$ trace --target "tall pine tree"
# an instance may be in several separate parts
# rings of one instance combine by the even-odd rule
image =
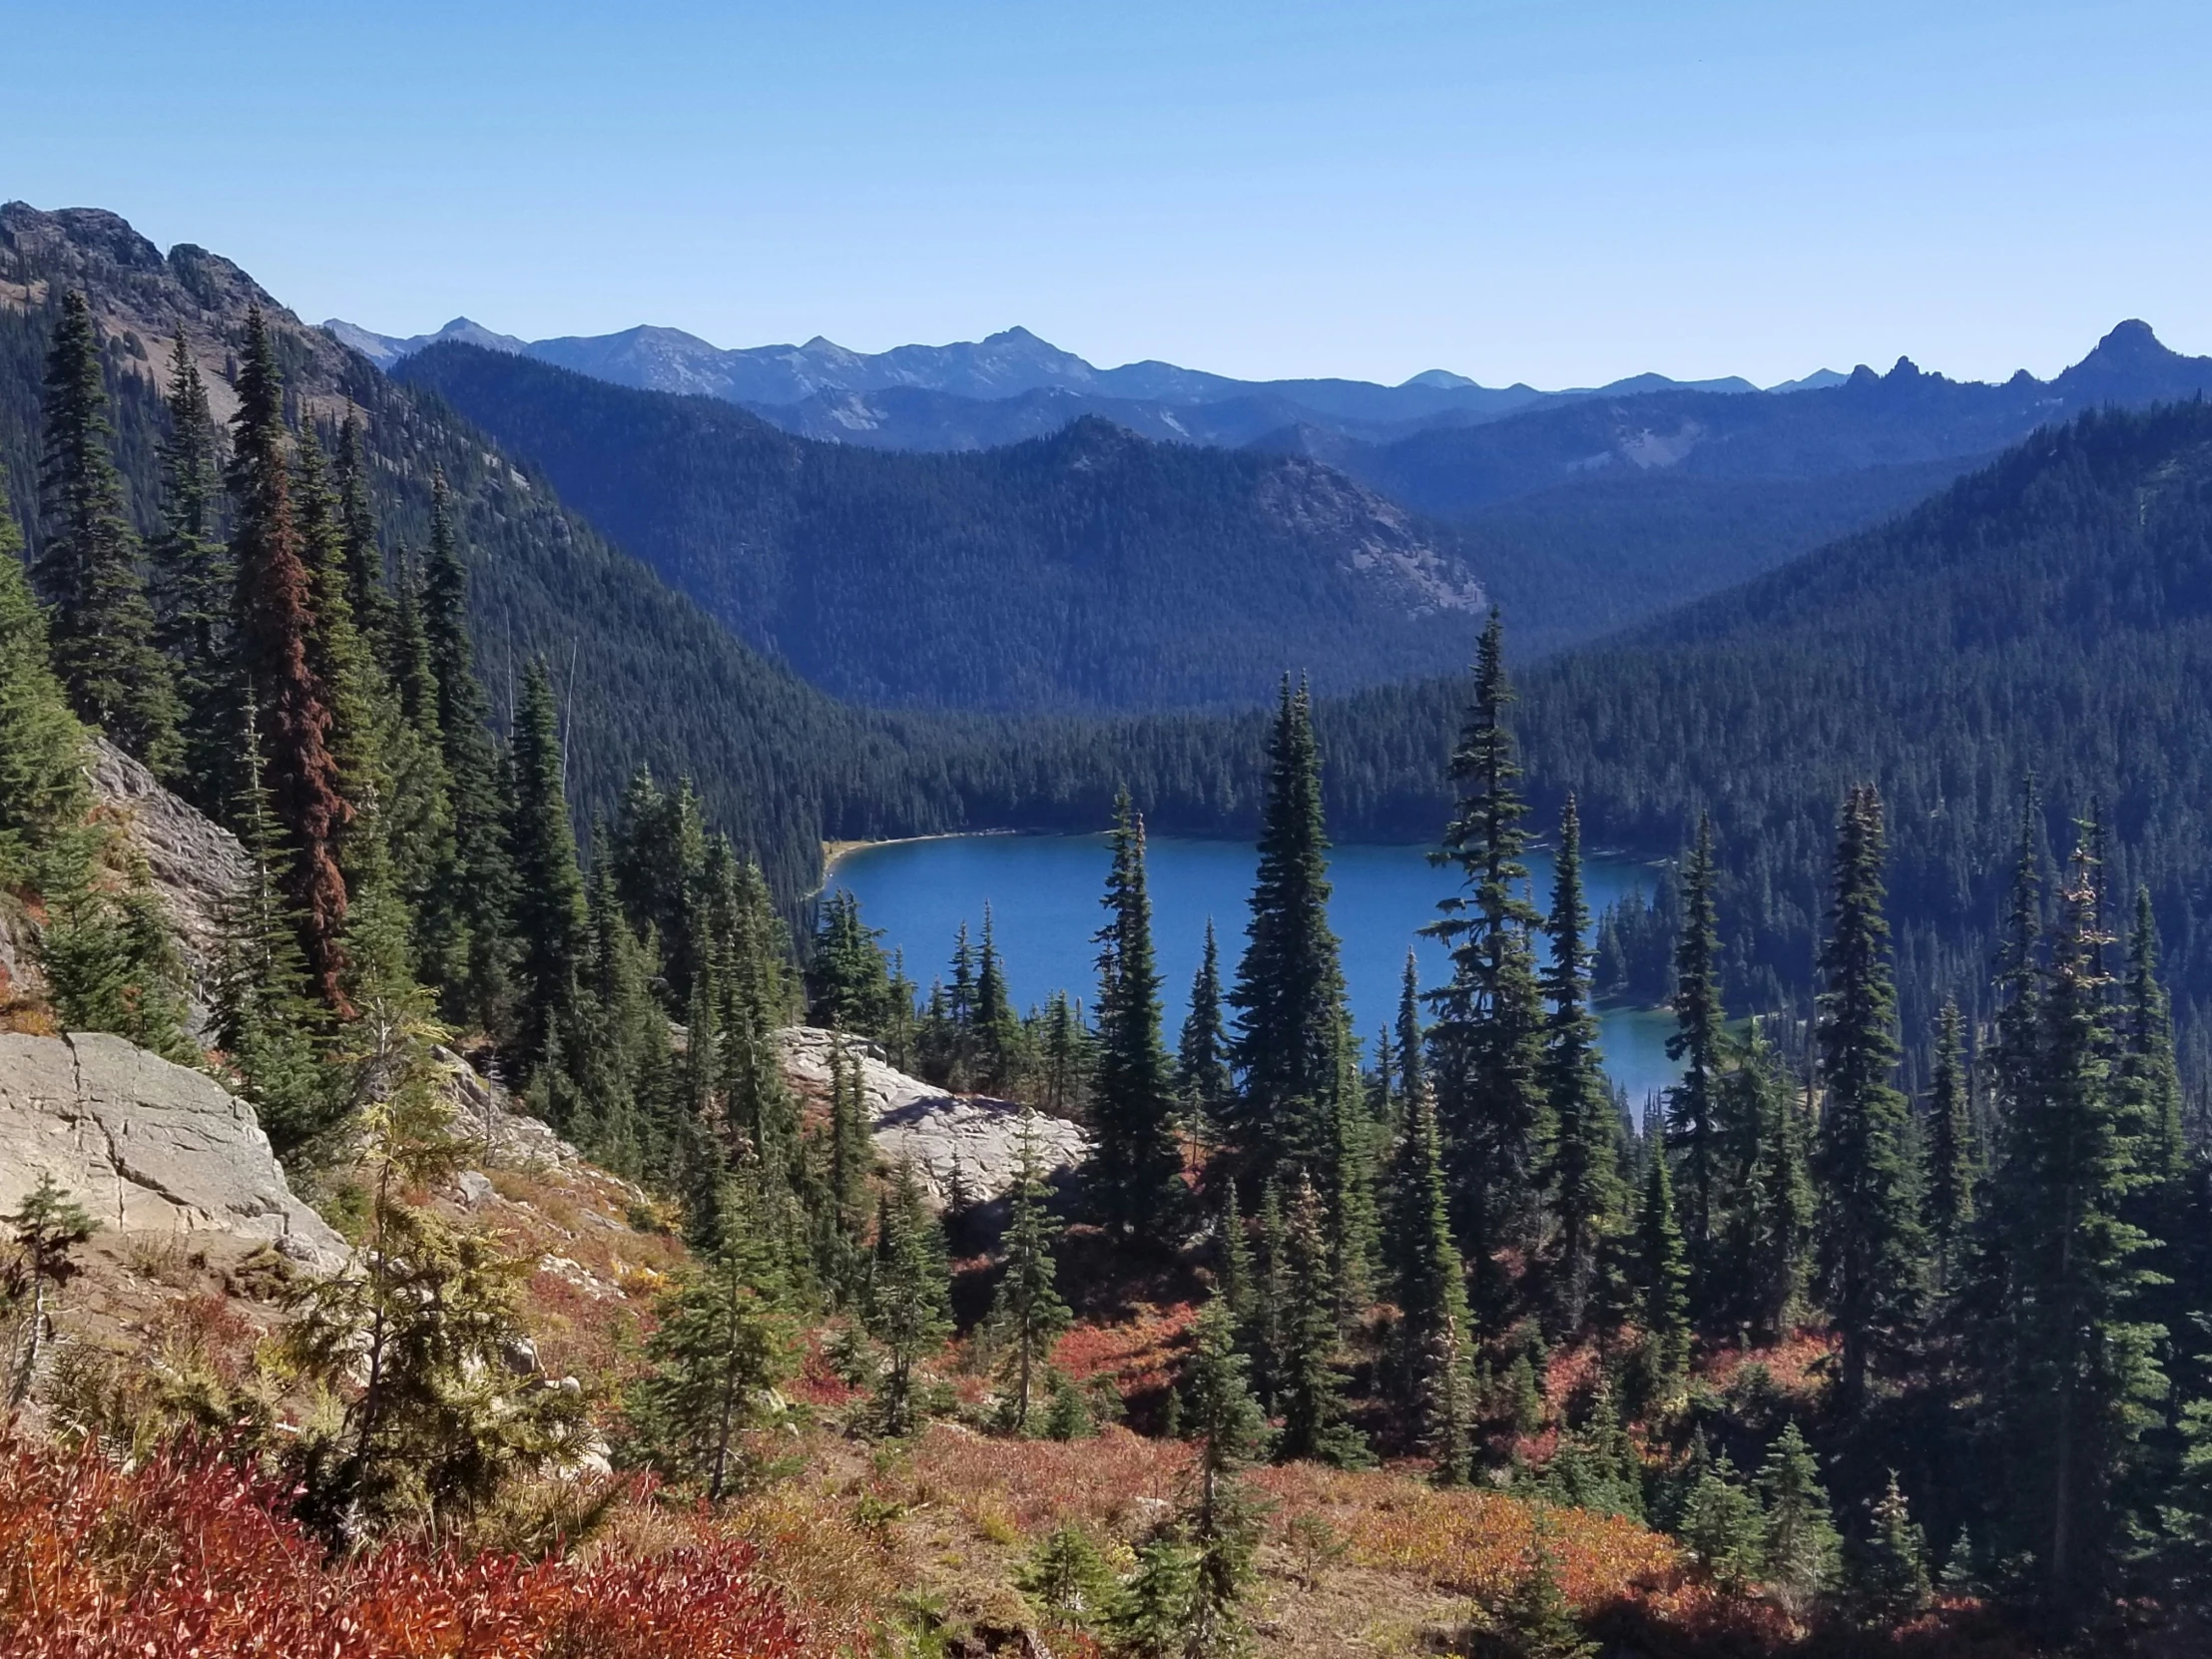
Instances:
[[[578,1030],[579,970],[587,958],[588,921],[584,887],[564,787],[565,766],[557,709],[544,663],[534,659],[525,668],[513,742],[513,790],[507,832],[515,876],[512,922],[518,947],[515,963],[516,1012],[514,1050],[525,1073],[543,1059],[548,1035],[556,1024]]]
[[[1550,961],[1541,983],[1552,1008],[1545,1030],[1542,1080],[1553,1123],[1546,1186],[1559,1234],[1553,1286],[1558,1328],[1567,1334],[1579,1330],[1597,1263],[1601,1236],[1619,1206],[1612,1099],[1597,1047],[1597,1024],[1590,1007],[1589,916],[1582,890],[1579,820],[1575,798],[1569,795],[1563,812],[1549,919]]]
[[[280,888],[298,923],[301,949],[315,994],[326,1004],[345,1012],[343,932],[349,898],[336,853],[354,814],[342,791],[338,762],[329,748],[330,717],[324,690],[310,663],[311,577],[293,502],[286,458],[282,385],[266,321],[257,305],[250,310],[238,384],[239,398],[228,483],[234,504],[233,557],[237,573],[239,644],[273,811],[288,846]]]
[[[1247,948],[1228,1000],[1236,1011],[1234,1053],[1241,1089],[1235,1116],[1238,1163],[1255,1191],[1282,1168],[1287,1181],[1298,1170],[1322,1181],[1335,1143],[1334,1112],[1346,1083],[1344,989],[1338,942],[1328,922],[1327,838],[1323,813],[1320,756],[1312,725],[1309,693],[1285,679],[1269,749],[1269,770]]]
[[[1883,873],[1885,830],[1882,803],[1871,785],[1852,789],[1843,809],[1836,859],[1834,894],[1822,956],[1817,1039],[1826,1094],[1815,1163],[1820,1199],[1819,1267],[1827,1305],[1841,1343],[1840,1388],[1847,1409],[1858,1409],[1867,1397],[1871,1373],[1899,1363],[1914,1336],[1922,1298],[1922,1232],[1907,1101],[1891,1081],[1898,1062],[1896,1011]]]
[[[180,755],[176,788],[204,814],[221,822],[228,817],[242,784],[236,773],[244,695],[232,631],[238,584],[229,548],[220,535],[222,492],[220,438],[196,363],[181,328],[174,339],[166,401],[170,427],[161,449],[161,529],[149,545],[158,640],[169,662],[179,701]]]
[[[46,372],[40,485],[46,512],[37,576],[52,610],[51,647],[54,663],[77,714],[164,777],[174,777],[178,761],[177,708],[168,664],[154,646],[155,621],[139,568],[139,548],[125,513],[121,480],[114,461],[99,336],[84,292],[65,293]]]
[[[1099,947],[1098,1051],[1090,1104],[1096,1147],[1091,1163],[1092,1192],[1102,1214],[1112,1228],[1164,1244],[1176,1243],[1181,1231],[1181,1152],[1176,1132],[1173,1073],[1161,1034],[1160,981],[1153,950],[1143,823],[1124,792],[1117,800],[1111,867],[1103,902],[1110,919],[1095,937]]]
[[[1667,1056],[1682,1066],[1682,1079],[1667,1092],[1668,1142],[1682,1152],[1686,1179],[1685,1233],[1692,1266],[1693,1311],[1701,1321],[1710,1318],[1720,1290],[1713,1282],[1717,1267],[1718,1198],[1723,1177],[1725,1129],[1720,1120],[1720,1048],[1725,1018],[1720,989],[1714,838],[1710,815],[1704,815],[1683,875],[1681,928],[1675,956],[1675,987],[1672,1003],[1678,1029],[1667,1041]]]
[[[1463,1244],[1478,1277],[1485,1315],[1501,1314],[1504,1290],[1495,1265],[1498,1250],[1533,1243],[1537,1167],[1547,1114],[1541,1078],[1543,1015],[1531,937],[1541,919],[1526,895],[1524,804],[1517,787],[1521,774],[1505,714],[1515,699],[1504,667],[1501,618],[1493,609],[1479,644],[1472,697],[1448,771],[1458,796],[1439,858],[1459,869],[1463,890],[1440,901],[1441,918],[1424,929],[1451,950],[1452,978],[1433,999],[1438,1017],[1429,1036],[1439,1121],[1456,1195]]]

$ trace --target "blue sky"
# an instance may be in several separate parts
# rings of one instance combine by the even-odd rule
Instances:
[[[1241,375],[1341,374],[1391,380],[1438,365],[1493,383],[1586,384],[1641,370],[1775,379],[1899,355],[1963,377],[2058,369],[2121,316],[2142,315],[2177,349],[2212,350],[2212,9],[2162,0],[1561,4],[1259,3],[792,4],[258,4],[0,0],[1,198],[115,208],[162,245],[191,240],[232,256],[301,313],[412,333],[459,313],[531,337],[662,321],[735,345],[825,334],[859,349],[972,336],[1018,322],[1103,364],[1151,355]]]

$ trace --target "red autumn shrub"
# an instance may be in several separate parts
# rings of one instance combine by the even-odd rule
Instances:
[[[605,1552],[587,1561],[539,1561],[492,1553],[469,1555],[399,1539],[335,1563],[290,1519],[283,1487],[206,1450],[173,1445],[130,1470],[91,1450],[73,1457],[19,1442],[0,1449],[0,1659],[793,1659],[812,1651],[778,1595],[755,1575],[752,1548],[702,1530],[697,1541],[649,1557]]]

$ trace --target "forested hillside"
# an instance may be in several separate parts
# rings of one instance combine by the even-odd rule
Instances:
[[[155,530],[166,419],[160,393],[175,330],[183,328],[220,422],[237,404],[231,382],[248,303],[264,305],[293,418],[310,414],[328,444],[348,407],[361,415],[370,496],[387,558],[420,560],[428,537],[432,477],[441,471],[450,490],[456,542],[467,564],[469,616],[495,715],[505,726],[521,662],[543,653],[560,682],[579,816],[610,816],[634,767],[694,779],[713,817],[760,855],[778,891],[791,898],[814,882],[822,835],[908,831],[958,823],[957,799],[884,725],[853,714],[746,646],[558,502],[545,482],[440,406],[422,401],[284,310],[232,263],[187,245],[166,257],[112,214],[44,214],[17,204],[0,210],[0,472],[14,501],[37,503],[40,383],[64,287],[82,286],[99,324],[119,463],[136,527]],[[34,555],[40,544],[39,514],[24,512]]]
[[[1052,437],[980,454],[891,455],[796,438],[718,400],[624,389],[510,355],[447,343],[411,356],[396,369],[406,382],[435,392],[509,448],[540,463],[566,500],[749,641],[784,658],[815,684],[860,704],[1002,711],[1160,709],[1263,700],[1285,667],[1308,666],[1345,689],[1436,670],[1460,657],[1482,587],[1445,544],[1398,510],[1314,462],[1150,442],[1100,420],[1083,420]]]

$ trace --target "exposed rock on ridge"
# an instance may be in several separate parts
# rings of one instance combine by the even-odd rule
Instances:
[[[112,1034],[90,1033],[45,1037],[0,1032],[0,1208],[13,1209],[47,1171],[106,1227],[126,1234],[212,1231],[274,1242],[285,1255],[322,1270],[340,1266],[348,1253],[342,1239],[292,1193],[251,1106],[205,1075],[157,1057]]]
[[[932,1199],[941,1204],[947,1196],[956,1163],[969,1194],[980,1199],[996,1198],[1010,1188],[1016,1172],[1022,1108],[1014,1103],[985,1096],[951,1094],[888,1066],[871,1043],[845,1036],[847,1055],[858,1071],[863,1109],[868,1116],[875,1151],[887,1161],[910,1157]],[[838,1035],[824,1028],[792,1027],[776,1032],[788,1078],[807,1095],[828,1100],[831,1048]],[[1088,1135],[1074,1123],[1040,1114],[1036,1119],[1036,1144],[1046,1174],[1081,1163],[1090,1152]]]

